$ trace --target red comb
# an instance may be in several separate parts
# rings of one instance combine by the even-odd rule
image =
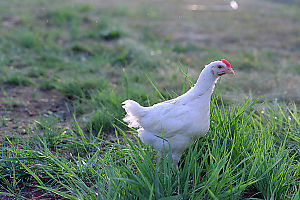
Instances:
[[[231,68],[231,64],[226,60],[225,59],[221,59],[221,60],[227,67]]]

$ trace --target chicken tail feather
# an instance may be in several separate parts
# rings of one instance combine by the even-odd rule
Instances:
[[[127,114],[126,115],[123,119],[124,122],[127,122],[129,127],[133,127],[135,128],[140,127],[140,119],[143,115],[143,107],[141,106],[136,102],[132,100],[127,100],[122,103],[123,105],[122,107],[124,108]]]

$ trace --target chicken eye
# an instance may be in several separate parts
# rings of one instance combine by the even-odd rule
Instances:
[[[218,66],[218,69],[221,69],[222,67],[223,66]]]

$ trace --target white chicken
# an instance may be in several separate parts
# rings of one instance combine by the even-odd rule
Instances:
[[[184,94],[174,99],[159,103],[149,107],[144,107],[132,100],[127,100],[123,102],[123,107],[127,114],[123,120],[128,123],[129,127],[137,128],[138,135],[142,142],[151,145],[160,152],[169,150],[169,144],[171,146],[173,162],[176,163],[180,160],[182,153],[189,147],[190,143],[200,137],[203,137],[208,131],[210,124],[210,100],[216,83],[219,77],[225,74],[234,74],[234,71],[231,67],[230,63],[224,59],[217,61],[212,62],[203,69],[194,87],[193,87]]]

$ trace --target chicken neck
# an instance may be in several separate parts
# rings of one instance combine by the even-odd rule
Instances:
[[[205,67],[200,74],[198,79],[193,89],[193,91],[196,95],[200,96],[206,94],[208,94],[210,99],[210,97],[214,89],[216,83],[219,77],[213,74],[210,68],[211,67]]]

